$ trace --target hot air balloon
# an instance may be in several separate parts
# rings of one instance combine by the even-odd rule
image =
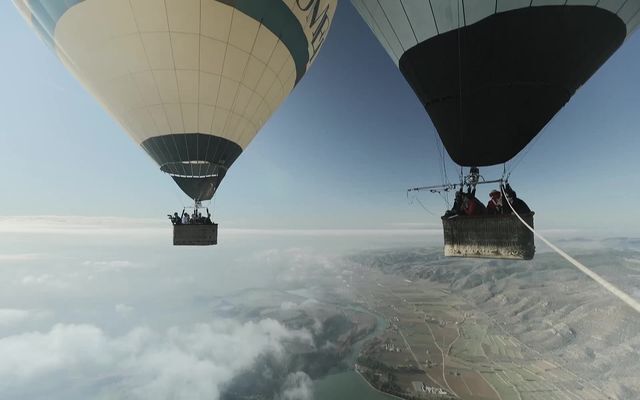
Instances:
[[[68,68],[122,126],[126,131],[195,203],[196,212],[202,202],[213,197],[226,173],[274,111],[300,80],[315,59],[325,40],[338,0],[13,0],[17,7]],[[174,244],[216,244],[217,226],[178,225],[174,225]]]
[[[461,166],[477,167],[505,163],[521,151],[640,24],[640,0],[454,0],[351,0],[354,6],[402,73],[426,109],[450,157]],[[518,245],[504,245],[505,239],[496,239],[498,232],[507,229],[498,225],[498,218],[480,218],[454,222],[443,219],[445,234],[445,254],[450,255],[525,258],[533,257],[533,236],[525,232]],[[474,191],[478,174],[471,173],[460,185],[470,184]]]

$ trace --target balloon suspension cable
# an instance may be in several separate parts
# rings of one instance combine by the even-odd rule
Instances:
[[[415,201],[428,213],[433,216],[438,217],[438,215],[437,215],[431,211],[422,203],[418,197],[414,195],[410,198],[409,197],[409,189],[406,193],[409,204],[413,204],[414,200]]]
[[[172,193],[178,201],[183,207],[183,209],[186,208],[186,205],[182,196],[182,192],[176,187],[175,187]],[[164,175],[171,176],[167,174],[166,174]]]
[[[507,171],[506,167],[506,163],[507,162],[503,163],[503,169],[502,178],[501,178],[505,184],[509,182],[508,181],[512,171]]]
[[[514,209],[510,202],[506,201],[513,213],[520,221],[527,228],[537,237],[558,254],[579,270],[597,283],[610,293],[639,313],[640,313],[640,303],[636,300],[620,289],[566,253],[537,232],[529,225],[524,220]],[[502,196],[506,198],[504,185],[501,185]]]

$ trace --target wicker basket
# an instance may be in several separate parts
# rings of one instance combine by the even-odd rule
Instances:
[[[444,233],[444,255],[448,256],[531,260],[535,253],[534,234],[518,220],[517,216],[510,214],[502,215],[456,216],[448,218],[442,217]],[[534,212],[523,214],[521,216],[532,228]]]

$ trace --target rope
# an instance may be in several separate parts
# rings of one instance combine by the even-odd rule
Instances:
[[[173,194],[177,199],[179,203],[183,205],[183,208],[186,208],[186,204],[184,203],[183,198],[181,195],[181,190],[180,190],[175,186],[177,185],[171,185],[174,187]],[[175,183],[173,180],[172,181],[172,183]]]
[[[424,205],[417,197],[418,196],[413,195],[411,200],[409,200],[409,192],[407,192],[407,198],[410,202],[410,204],[413,204],[413,200],[417,201],[420,206],[428,213],[433,216],[438,217],[437,215],[432,212],[428,209]]]
[[[503,163],[503,171],[501,179],[502,181],[501,185],[508,183],[509,178],[511,174],[511,171],[507,171],[506,164],[508,163],[504,162],[506,163]]]
[[[522,219],[520,215],[516,212],[508,200],[507,203],[513,212],[524,226],[525,226],[537,237],[558,254],[573,265],[580,271],[585,274],[617,298],[625,303],[639,313],[640,313],[640,303],[618,288],[614,285],[607,281],[599,275],[591,270],[575,259],[553,244],[537,232]],[[503,197],[505,199],[504,186],[501,187]]]
[[[515,170],[528,154],[531,150],[536,144],[537,142],[547,130],[548,123],[526,146],[526,148],[514,157],[511,161],[512,165],[508,169],[507,174],[508,176]],[[506,161],[505,164],[506,166]]]

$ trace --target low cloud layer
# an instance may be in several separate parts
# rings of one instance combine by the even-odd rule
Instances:
[[[49,316],[48,312],[40,310],[32,310],[18,309],[4,308],[0,310],[0,328],[11,327],[21,324],[30,320],[37,320],[45,318]]]
[[[283,386],[282,391],[277,400],[309,400],[313,399],[313,383],[310,377],[302,371],[296,372],[288,375]]]
[[[27,254],[0,254],[0,263],[10,263],[14,264],[18,262],[24,262],[38,260],[41,256],[38,254],[25,253]]]
[[[0,398],[26,399],[45,396],[54,399],[118,398],[155,400],[193,398],[218,399],[225,385],[241,372],[249,368],[262,356],[283,357],[288,343],[311,343],[311,335],[305,330],[290,330],[274,320],[266,319],[257,322],[240,323],[230,320],[217,320],[212,322],[158,331],[142,327],[136,328],[121,336],[110,336],[98,326],[90,324],[57,324],[46,332],[32,332],[3,337],[0,341]],[[294,374],[284,383],[282,399],[306,399],[311,390],[310,379],[304,374]]]
[[[29,234],[84,235],[121,235],[125,234],[148,235],[163,235],[166,226],[166,222],[153,219],[110,217],[61,216],[0,216],[0,233]]]

